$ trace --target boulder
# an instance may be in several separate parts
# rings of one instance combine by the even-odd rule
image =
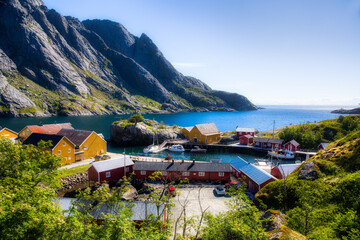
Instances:
[[[318,178],[318,174],[316,170],[315,169],[315,163],[311,161],[306,163],[305,163],[301,170],[299,171],[298,178],[301,179],[305,179],[314,180]]]

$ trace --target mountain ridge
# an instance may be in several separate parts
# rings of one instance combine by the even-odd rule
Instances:
[[[183,75],[175,69],[149,37],[145,33],[139,37],[132,35],[122,24],[107,20],[88,20],[80,21],[76,18],[69,16],[64,17],[53,9],[49,10],[41,0],[12,0],[8,1],[0,1],[0,30],[2,34],[0,38],[0,116],[21,117],[62,115],[88,115],[121,114],[136,112],[144,112],[215,111],[230,111],[257,110],[256,106],[245,97],[239,94],[213,90],[206,84],[195,78]]]

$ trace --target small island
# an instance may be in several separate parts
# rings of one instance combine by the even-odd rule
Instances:
[[[331,113],[342,114],[360,114],[360,107],[352,109],[343,109],[343,108],[331,111]]]

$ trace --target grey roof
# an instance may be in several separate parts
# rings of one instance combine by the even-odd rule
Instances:
[[[262,138],[258,137],[254,139],[254,142],[269,143],[281,144],[285,141],[281,139],[266,138]]]
[[[133,213],[132,218],[132,220],[142,220],[146,219],[146,212],[148,214],[147,215],[152,214],[156,216],[157,214],[157,209],[155,204],[143,202],[144,201],[133,201],[135,202],[131,202],[135,205],[131,208]],[[75,198],[66,198],[58,197],[60,198],[55,198],[54,202],[58,204],[62,209],[66,211],[69,210],[75,201],[77,201],[86,204],[91,204],[91,201],[82,200],[78,200]],[[115,209],[105,204],[101,204],[96,210],[93,210],[89,213],[96,219],[100,219],[103,212],[106,216],[107,213],[113,214],[116,214]],[[129,206],[129,202],[123,201],[121,202],[125,204],[125,206]],[[160,207],[160,212],[161,214],[164,208],[162,204]],[[122,207],[121,206],[117,209],[117,212],[120,212]],[[68,215],[67,211],[63,214],[68,217]],[[78,210],[79,212],[83,209],[79,208]]]
[[[292,140],[289,142],[285,144],[288,144],[289,143],[297,147],[297,146],[301,145],[297,142],[298,141]]]
[[[194,127],[185,127],[183,128],[190,132],[193,128]]]
[[[272,178],[276,180],[277,179],[265,171],[259,168],[252,164],[247,162],[243,159],[239,157],[238,158],[232,161],[231,162],[232,167],[242,172],[256,183],[259,185]]]
[[[46,142],[50,141],[52,145],[50,148],[51,149],[52,149],[65,137],[63,136],[50,134],[32,133],[28,138],[27,137],[23,143],[24,144],[31,144],[35,146],[38,146],[38,144],[40,141],[44,141]]]
[[[260,132],[255,128],[245,128],[237,127],[236,130],[236,132],[255,132],[253,133]]]
[[[89,137],[92,132],[92,131],[81,130],[75,129],[62,129],[56,134],[58,135],[65,136],[77,146],[75,147],[78,147]]]
[[[274,167],[275,168],[277,167],[280,171],[283,176],[285,177],[292,173],[297,167],[301,165],[300,163],[296,164],[280,164]]]
[[[212,163],[208,162],[204,163],[194,162],[196,163],[190,162],[135,162],[133,170],[150,171],[177,171],[184,172],[182,171],[197,172],[231,172],[231,167],[230,163]]]
[[[215,134],[220,133],[220,132],[214,123],[210,123],[206,124],[199,124],[194,126],[199,130],[201,134],[206,135],[211,134]]]
[[[122,157],[111,159],[95,162],[94,162],[88,167],[89,169],[92,165],[94,167],[97,172],[102,172],[111,170],[124,167],[124,158],[122,155]],[[134,163],[129,156],[125,156],[125,166],[129,166],[134,164]]]

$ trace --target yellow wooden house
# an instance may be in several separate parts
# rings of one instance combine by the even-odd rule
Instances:
[[[205,144],[218,143],[221,139],[221,134],[220,132],[214,123],[210,123],[206,124],[200,124],[196,125],[192,128],[188,134],[188,137],[185,137],[191,142]],[[189,131],[183,129],[182,133],[183,131],[186,135],[186,131]]]
[[[189,138],[190,134],[191,131],[193,127],[185,127],[181,129],[181,135],[186,138]]]
[[[19,134],[14,131],[7,128],[1,128],[0,126],[0,138],[2,137],[10,139],[14,141],[15,141],[16,137],[17,138],[18,135]]]
[[[98,155],[106,154],[107,150],[107,144],[102,135],[103,134],[98,134],[93,131],[80,130],[76,129],[61,129],[56,135],[66,136],[69,140],[75,144],[75,157],[76,161],[92,158]]]
[[[58,135],[45,134],[37,133],[33,133],[28,137],[27,137],[23,144],[31,144],[37,147],[40,141],[49,142],[51,143],[51,146],[46,149],[50,150],[52,154],[57,155],[62,157],[61,165],[62,164],[66,164],[70,163],[75,162],[75,144],[73,143],[66,137]]]

